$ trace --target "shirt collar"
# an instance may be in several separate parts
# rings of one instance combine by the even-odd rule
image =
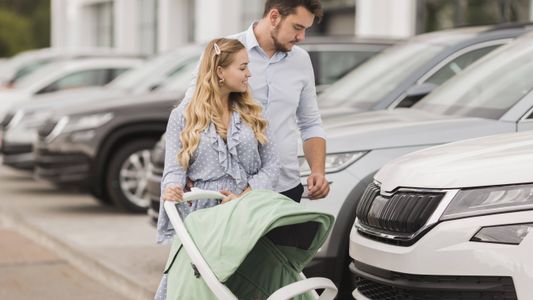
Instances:
[[[245,45],[248,51],[254,48],[255,47],[259,47],[259,45],[254,32],[254,27],[257,22],[253,22],[250,26],[246,32],[246,45]]]
[[[255,47],[260,48],[260,46],[258,42],[254,32],[254,28],[258,21],[254,21],[247,30],[246,33],[246,45],[245,45],[248,51],[249,51]],[[293,51],[287,52],[281,52],[279,51],[274,54],[275,58],[276,56],[278,61],[290,55]]]

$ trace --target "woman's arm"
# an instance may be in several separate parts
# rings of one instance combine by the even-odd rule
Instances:
[[[165,157],[164,170],[161,182],[161,193],[159,214],[157,228],[157,243],[170,242],[174,234],[174,230],[164,208],[163,200],[181,200],[180,193],[185,185],[187,175],[186,171],[177,160],[177,156],[181,148],[180,134],[184,126],[183,111],[183,107],[178,107],[173,110],[169,118],[165,135]]]

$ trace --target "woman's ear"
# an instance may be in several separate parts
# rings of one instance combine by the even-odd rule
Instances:
[[[223,76],[224,73],[223,71],[224,71],[222,67],[218,66],[217,65],[216,73],[218,77],[219,80],[224,78],[224,74]]]

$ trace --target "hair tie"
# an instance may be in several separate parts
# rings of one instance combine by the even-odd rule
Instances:
[[[218,47],[217,43],[213,43],[215,44],[213,45],[216,55],[220,55],[221,54],[221,50],[219,46]]]

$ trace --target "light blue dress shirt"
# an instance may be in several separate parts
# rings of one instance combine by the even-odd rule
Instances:
[[[254,33],[252,24],[246,31],[227,37],[237,39],[243,43],[248,51],[250,61],[249,66],[252,76],[248,81],[254,98],[262,105],[274,136],[276,145],[280,156],[281,166],[280,178],[273,189],[278,192],[286,191],[295,187],[300,183],[299,162],[297,157],[299,148],[298,140],[300,135],[303,141],[313,137],[320,137],[325,139],[325,132],[323,128],[317,104],[315,82],[312,64],[308,53],[303,49],[295,45],[289,53],[278,52],[270,58],[260,47]],[[193,75],[193,80],[181,105],[188,103],[194,91],[197,74],[196,71]]]

